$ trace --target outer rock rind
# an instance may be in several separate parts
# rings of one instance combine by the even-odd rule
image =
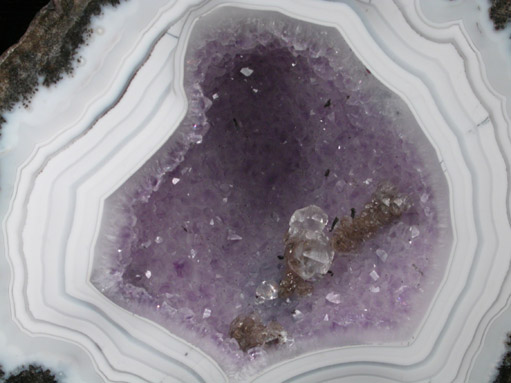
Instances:
[[[6,379],[5,383],[58,383],[54,375],[49,369],[43,370],[42,366],[30,365],[27,369],[23,369],[15,374],[11,373],[11,375]]]
[[[495,25],[495,29],[499,30],[505,28],[507,24],[511,21],[511,2],[508,0],[492,0],[492,4],[489,10],[489,14]]]
[[[42,77],[42,85],[47,86],[57,83],[61,79],[63,74],[72,73],[76,50],[86,42],[88,29],[92,16],[100,14],[103,5],[118,5],[121,0],[55,0],[43,8],[34,19],[19,43],[10,48],[0,56],[0,129],[5,120],[2,114],[11,109],[16,103],[23,102],[26,106],[39,85],[39,78]]]

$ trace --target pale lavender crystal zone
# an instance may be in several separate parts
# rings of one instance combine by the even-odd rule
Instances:
[[[351,341],[372,342],[363,338],[362,329],[392,331],[406,324],[417,312],[422,313],[429,302],[432,284],[439,280],[432,271],[445,263],[435,251],[438,241],[447,236],[447,221],[440,222],[439,206],[446,206],[447,195],[437,195],[446,185],[439,166],[435,165],[435,154],[403,102],[381,85],[355,57],[336,31],[315,26],[271,14],[261,14],[240,23],[229,19],[197,32],[187,52],[185,83],[190,102],[188,115],[173,137],[152,161],[160,174],[136,178],[138,192],[122,199],[127,217],[116,230],[124,235],[116,242],[119,252],[97,256],[114,258],[112,269],[95,269],[94,281],[113,275],[119,276],[115,284],[94,282],[115,302],[172,328],[185,328],[215,342],[222,352],[239,356],[236,342],[226,341],[230,322],[240,314],[257,311],[265,321],[275,320],[282,324],[297,345],[314,337],[328,339],[329,346],[346,344],[345,334],[351,331]],[[255,290],[263,280],[279,282],[283,274],[284,236],[288,229],[289,219],[295,210],[315,203],[329,214],[329,228],[334,217],[350,216],[352,207],[360,211],[381,181],[391,181],[401,193],[409,195],[414,205],[401,218],[365,243],[357,256],[335,257],[330,273],[314,284],[312,296],[256,303]],[[143,299],[144,304],[137,307],[137,299]],[[184,332],[181,337],[193,339]]]

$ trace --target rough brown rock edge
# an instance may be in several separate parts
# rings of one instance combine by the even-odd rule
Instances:
[[[19,101],[27,106],[39,85],[40,77],[44,86],[49,86],[58,82],[64,74],[68,74],[72,72],[77,49],[86,42],[90,32],[89,28],[91,17],[100,14],[104,5],[118,5],[122,0],[52,0],[49,4],[42,8],[31,23],[25,34],[18,43],[7,50],[0,57],[0,129],[5,120],[2,114],[12,109]]]
[[[507,339],[505,343],[507,348],[507,350],[503,357],[503,358],[498,368],[498,373],[493,382],[494,383],[511,383],[511,332],[507,334]]]
[[[511,22],[511,0],[491,0],[491,6],[489,10],[490,17],[494,24],[496,31],[505,28],[508,23]]]
[[[10,373],[9,377],[5,379],[5,383],[57,383],[56,377],[49,369],[45,369],[41,366],[37,365],[30,365],[26,369],[24,365]],[[0,379],[2,376],[0,374]]]

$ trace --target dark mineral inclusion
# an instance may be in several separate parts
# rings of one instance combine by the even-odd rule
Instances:
[[[20,370],[14,371],[4,380],[5,372],[0,368],[0,382],[11,383],[58,383],[51,371],[47,369],[46,370],[39,366],[35,365],[29,365],[27,369],[23,365]]]
[[[491,6],[489,11],[490,17],[494,23],[495,29],[499,30],[505,28],[507,24],[511,21],[511,0],[491,0]]]
[[[13,108],[20,101],[26,106],[39,85],[39,77],[42,77],[42,86],[49,86],[58,82],[64,74],[71,74],[77,49],[86,42],[88,36],[91,17],[100,14],[103,5],[117,5],[122,0],[53,0],[38,13],[19,42],[4,52],[0,57],[0,128],[5,121],[3,113]]]

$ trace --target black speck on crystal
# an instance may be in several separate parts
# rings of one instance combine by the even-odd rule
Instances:
[[[339,218],[337,217],[335,217],[332,223],[331,227],[329,231],[332,232],[336,225],[339,221]]]

